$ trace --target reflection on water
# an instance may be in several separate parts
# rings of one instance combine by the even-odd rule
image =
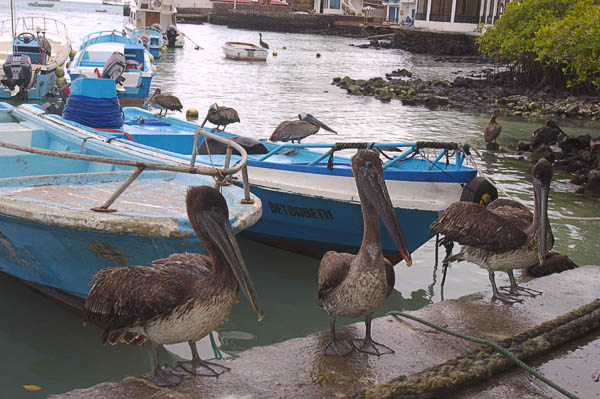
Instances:
[[[180,98],[185,108],[198,108],[201,116],[213,102],[237,108],[242,122],[230,126],[232,132],[258,137],[269,137],[279,122],[295,118],[299,112],[311,113],[340,133],[337,137],[322,131],[305,142],[331,141],[400,141],[435,140],[470,141],[475,148],[484,148],[482,133],[490,116],[403,106],[397,100],[385,105],[374,98],[350,96],[331,84],[333,77],[349,75],[354,78],[371,78],[399,68],[406,68],[420,78],[454,78],[459,70],[467,73],[481,66],[433,62],[433,57],[413,55],[401,50],[357,49],[349,45],[361,40],[337,37],[263,32],[263,37],[280,55],[270,56],[267,63],[248,63],[226,60],[220,46],[226,41],[258,41],[258,32],[205,24],[179,26],[206,50],[196,52],[191,45],[183,50],[169,50],[157,64],[158,73],[152,85]],[[4,357],[0,377],[0,397],[37,397],[151,371],[152,364],[151,348],[122,345],[103,347],[100,342],[100,330],[91,326],[83,329],[81,321],[7,276],[0,274],[1,309],[0,341]],[[230,319],[217,331],[215,336],[223,351],[234,354],[256,345],[266,345],[328,328],[328,316],[317,305],[317,260],[278,250],[241,238],[240,245],[265,310],[265,320],[259,323],[243,295],[233,308]],[[556,171],[550,196],[550,216],[556,240],[555,249],[570,256],[578,265],[598,264],[600,224],[562,219],[559,215],[600,216],[599,200],[570,194],[569,175]],[[381,315],[390,310],[417,309],[442,299],[440,287],[441,271],[433,269],[435,245],[432,239],[413,254],[413,266],[409,269],[402,263],[396,267],[396,289],[377,313]],[[502,190],[532,206],[533,202],[529,170],[532,165],[509,152],[484,153],[477,166],[497,182]],[[55,4],[49,15],[67,22],[74,45],[78,45],[85,34],[104,29],[121,29],[122,17],[120,7],[108,7],[108,13],[95,13],[97,5],[63,1]],[[490,288],[487,272],[468,262],[450,266],[442,298],[448,299]],[[503,148],[515,148],[518,140],[526,139],[542,122],[503,117],[498,121],[504,126],[498,141]],[[598,134],[598,123],[561,123],[568,134]],[[185,343],[160,353],[162,360],[173,363],[180,357],[189,356],[189,349]],[[18,0],[18,15],[42,13],[26,6],[27,0]],[[212,357],[208,336],[198,345],[202,357]],[[38,392],[24,392],[24,384],[41,385],[44,389]],[[0,4],[0,14],[7,15],[8,1]],[[339,318],[339,326],[360,320]],[[497,278],[502,285],[509,282],[503,272]]]

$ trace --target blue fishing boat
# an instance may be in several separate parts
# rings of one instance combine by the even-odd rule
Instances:
[[[163,51],[167,51],[163,41],[163,36],[160,25],[157,26],[138,30],[134,31],[134,35],[140,39],[146,48],[155,59],[159,59]]]
[[[20,17],[15,20],[13,35],[11,20],[0,21],[0,98],[4,99],[15,98],[21,100],[39,100],[47,94],[56,86],[57,79],[63,77],[64,72],[61,67],[65,64],[71,51],[71,44],[66,26],[61,22],[51,18],[43,17]]]
[[[189,224],[185,206],[185,194],[189,186],[216,184],[213,175],[222,176],[223,171],[218,172],[203,165],[193,168],[181,166],[160,154],[134,152],[118,145],[106,144],[106,137],[80,134],[81,128],[52,119],[38,106],[28,105],[14,107],[0,102],[0,270],[28,282],[82,298],[87,296],[90,281],[100,269],[111,266],[150,265],[152,261],[179,252],[206,252]],[[255,223],[261,216],[261,201],[235,185],[221,188],[228,204],[232,229],[238,233]],[[224,172],[233,173],[243,167],[243,162]]]
[[[119,100],[122,104],[142,104],[149,95],[150,86],[154,73],[154,67],[151,62],[149,55],[140,39],[124,32],[119,32],[114,31],[101,31],[89,34],[82,39],[81,47],[76,53],[69,67],[68,72],[72,81],[80,77],[97,78],[108,77],[105,72],[112,72],[114,66],[118,65],[122,72],[118,77],[117,87]]]
[[[406,236],[409,249],[413,252],[433,236],[426,229],[448,205],[461,199],[463,188],[476,177],[476,170],[465,165],[465,153],[463,147],[455,143],[351,143],[329,144],[282,144],[245,138],[248,143],[248,169],[251,191],[263,201],[263,212],[261,220],[243,233],[254,239],[282,248],[320,258],[328,249],[356,253],[362,240],[362,219],[358,194],[351,169],[349,156],[337,155],[339,149],[378,148],[392,156],[384,164],[384,173],[391,200]],[[169,117],[157,119],[151,112],[138,108],[125,108],[122,132],[104,133],[128,148],[159,151],[163,154],[178,158],[184,163],[191,163],[194,134],[199,128],[198,124]],[[195,156],[195,162],[223,167],[228,158],[224,151],[211,145],[208,152],[200,139],[200,153]],[[392,260],[400,260],[392,240],[386,231],[382,231],[384,254]],[[235,135],[219,131],[215,134],[234,139],[241,139]],[[235,175],[232,182],[239,184],[240,175]],[[232,154],[231,161],[238,157]]]

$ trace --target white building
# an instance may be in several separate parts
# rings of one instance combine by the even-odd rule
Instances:
[[[406,20],[406,17],[409,16],[413,20],[415,19],[416,9],[416,0],[383,0],[382,4],[386,6],[386,16],[390,22],[400,23]]]
[[[511,0],[417,0],[417,7],[415,17],[415,27],[446,31],[469,32],[477,30],[481,23],[486,24],[493,24],[500,16],[504,12],[505,6]]]

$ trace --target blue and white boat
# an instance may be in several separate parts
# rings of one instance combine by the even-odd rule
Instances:
[[[260,222],[243,232],[252,238],[278,247],[320,258],[328,249],[356,253],[362,241],[362,218],[359,199],[348,156],[333,155],[337,150],[343,148],[371,147],[384,149],[392,147],[403,149],[384,163],[384,172],[388,189],[399,220],[406,236],[409,249],[413,252],[433,236],[426,229],[435,218],[453,202],[460,200],[464,186],[476,176],[476,170],[465,165],[465,155],[461,147],[454,143],[402,143],[322,144],[283,144],[260,141],[251,146],[256,153],[248,152],[248,170],[251,189],[263,202],[263,215]],[[97,133],[114,136],[114,141],[133,149],[152,150],[179,159],[185,164],[189,164],[192,157],[194,134],[200,125],[170,117],[156,119],[152,113],[139,108],[124,108],[125,122],[120,133]],[[209,155],[205,152],[197,155],[195,162],[222,167],[228,158],[222,151],[212,148]],[[384,229],[382,233],[384,254],[393,260],[400,260],[393,242]],[[238,136],[224,132],[217,132],[220,136],[234,138]],[[239,173],[232,179],[237,185],[241,181]],[[236,160],[237,156],[233,155],[230,160]]]
[[[5,99],[16,97],[21,100],[39,100],[47,94],[56,86],[57,77],[62,77],[63,71],[57,68],[61,67],[67,62],[71,49],[71,43],[69,39],[67,27],[61,22],[51,18],[43,17],[20,17],[15,20],[14,35],[10,19],[0,22],[0,98]]]
[[[136,30],[133,34],[141,40],[148,52],[157,60],[161,57],[162,52],[167,51],[163,41],[163,35],[161,31],[157,30],[161,26],[157,26],[157,29],[152,28],[152,27],[144,29]]]
[[[126,64],[122,76],[124,80],[119,85],[118,93],[120,104],[142,104],[149,95],[150,86],[154,73],[154,67],[151,62],[149,55],[140,39],[132,35],[123,32],[119,32],[114,31],[101,31],[89,34],[82,39],[81,47],[76,53],[68,69],[69,75],[72,81],[80,77],[100,78],[107,63],[115,52],[124,55]]]
[[[79,134],[80,128],[49,118],[38,106],[22,105],[16,108],[0,102],[0,270],[27,282],[83,298],[87,296],[90,281],[100,269],[111,266],[150,265],[152,261],[177,252],[206,252],[188,222],[185,204],[186,189],[193,185],[214,185],[214,169],[201,165],[196,168],[182,167],[160,154],[134,152],[118,145],[106,144],[106,138],[99,135]],[[229,207],[231,227],[238,233],[257,222],[261,215],[261,201],[235,185],[221,188]],[[243,164],[231,168],[227,173],[232,173]]]

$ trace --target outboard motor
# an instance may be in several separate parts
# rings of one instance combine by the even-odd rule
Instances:
[[[105,64],[103,68],[103,72],[100,78],[114,79],[117,85],[121,84],[125,81],[125,77],[121,75],[126,71],[127,65],[125,57],[122,53],[118,52],[113,52]]]
[[[30,58],[26,55],[9,55],[6,60],[3,67],[5,78],[0,82],[10,89],[11,97],[18,95],[22,98],[26,98],[26,89],[30,84],[32,80],[33,74]]]
[[[172,25],[168,25],[166,33],[167,37],[168,44],[167,46],[171,48],[175,47],[175,43],[177,38],[179,35],[176,26],[171,24]]]

